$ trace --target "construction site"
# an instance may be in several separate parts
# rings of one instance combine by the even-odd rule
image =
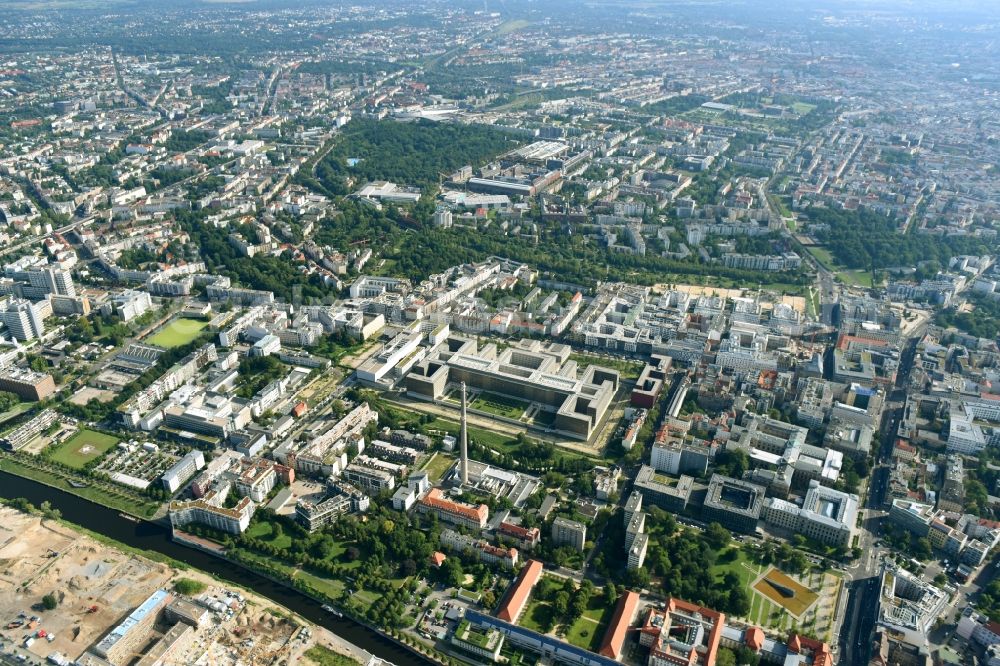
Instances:
[[[304,663],[303,654],[317,643],[354,657],[350,647],[322,628],[314,627],[285,609],[242,589],[220,586],[212,578],[193,571],[179,572],[172,567],[110,547],[59,522],[0,505],[0,653],[29,663],[80,664],[87,666],[158,666],[170,664],[226,666]]]

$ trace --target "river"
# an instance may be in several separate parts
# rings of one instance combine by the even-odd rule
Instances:
[[[374,655],[399,666],[428,666],[434,663],[418,656],[391,640],[347,618],[335,618],[321,608],[321,604],[294,589],[277,583],[237,565],[172,541],[169,529],[161,525],[147,522],[136,523],[121,517],[118,511],[94,503],[62,490],[0,471],[0,497],[9,499],[24,498],[36,505],[46,501],[61,512],[65,520],[137,549],[158,552],[226,581],[242,586],[287,608],[308,620],[329,630]]]

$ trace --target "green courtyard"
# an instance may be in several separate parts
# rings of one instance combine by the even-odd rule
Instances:
[[[529,406],[528,402],[492,393],[482,392],[469,404],[470,408],[482,411],[502,417],[518,420]]]

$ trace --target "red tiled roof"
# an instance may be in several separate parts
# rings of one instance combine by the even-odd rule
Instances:
[[[635,614],[640,598],[639,594],[632,591],[626,591],[618,601],[613,617],[606,632],[601,646],[598,653],[615,660],[620,660],[626,636]]]
[[[488,508],[485,504],[475,507],[465,504],[452,501],[445,498],[441,490],[437,488],[433,488],[424,498],[420,500],[426,506],[464,517],[483,524],[488,516]]]
[[[499,530],[502,534],[508,535],[520,539],[535,540],[539,533],[539,529],[535,527],[529,529],[519,525],[504,521],[500,523]]]
[[[763,645],[765,636],[763,630],[758,627],[749,627],[746,631],[744,635],[745,642],[747,647],[755,652],[760,650]]]
[[[800,654],[804,651],[808,651],[812,653],[813,661],[813,666],[833,666],[834,662],[833,657],[828,644],[821,641],[796,634],[789,635],[788,646],[791,651]]]
[[[540,578],[543,570],[543,565],[541,561],[532,559],[528,561],[521,571],[517,579],[508,591],[504,600],[496,615],[499,619],[509,622],[514,622],[524,607],[534,586]]]

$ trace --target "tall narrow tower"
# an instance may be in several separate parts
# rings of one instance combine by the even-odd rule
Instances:
[[[460,456],[461,454],[460,467],[461,481],[463,485],[468,485],[469,481],[468,468],[467,420],[467,403],[466,384],[462,381],[461,388],[461,419],[460,442]]]

